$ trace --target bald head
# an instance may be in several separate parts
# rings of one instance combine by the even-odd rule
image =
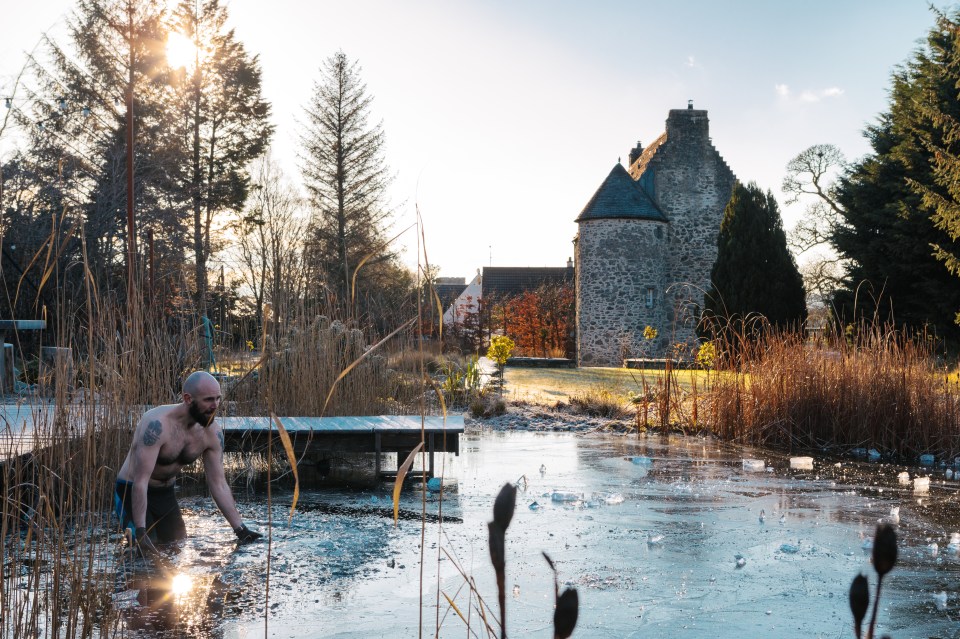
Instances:
[[[221,400],[221,392],[219,382],[209,373],[202,371],[196,371],[187,378],[182,386],[183,398],[187,405],[190,416],[194,422],[207,426],[211,423]]]
[[[202,390],[214,387],[219,390],[219,384],[213,376],[204,371],[195,371],[187,377],[182,388],[183,393],[196,397],[201,394]]]

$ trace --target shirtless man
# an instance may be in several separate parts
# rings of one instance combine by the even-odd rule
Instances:
[[[263,536],[246,528],[238,512],[223,467],[224,438],[221,428],[214,418],[222,398],[219,384],[214,377],[202,370],[191,374],[183,384],[181,403],[155,407],[144,414],[135,431],[131,448],[118,474],[115,496],[115,509],[124,527],[130,530],[133,540],[145,554],[154,554],[156,550],[151,539],[151,534],[159,544],[186,538],[185,525],[174,492],[176,479],[181,469],[202,456],[208,487],[216,504],[243,544]]]

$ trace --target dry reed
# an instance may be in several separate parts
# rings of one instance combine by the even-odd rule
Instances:
[[[206,346],[201,332],[186,319],[172,318],[140,304],[121,306],[105,294],[89,296],[86,308],[59,314],[74,323],[61,322],[53,331],[57,345],[70,351],[71,357],[58,358],[29,396],[22,398],[22,412],[29,415],[22,432],[15,422],[0,431],[0,445],[6,460],[2,466],[3,498],[0,508],[0,554],[4,578],[0,580],[0,636],[13,638],[43,636],[72,637],[117,636],[123,633],[123,621],[112,604],[123,537],[112,512],[114,482],[137,421],[148,406],[179,401],[180,384],[188,372],[203,367]],[[316,415],[339,373],[368,349],[363,333],[322,317],[299,317],[285,327],[276,346],[267,343],[263,365],[239,388],[229,389],[233,407],[254,415],[267,415],[267,396],[279,415]],[[373,355],[352,369],[337,385],[327,414],[377,414],[396,393],[396,377],[387,369],[385,359]],[[228,478],[235,479],[247,470],[240,463],[228,467]],[[266,460],[252,456],[259,470],[285,461]],[[185,478],[200,477],[200,464],[185,469]]]
[[[810,340],[800,333],[767,332],[759,337],[723,343],[718,350],[728,356],[736,350],[738,367],[714,376],[699,413],[714,433],[727,440],[786,449],[805,449],[873,447],[888,455],[910,459],[927,452],[951,458],[960,452],[960,389],[932,354],[927,341],[889,328],[864,328],[854,334]]]

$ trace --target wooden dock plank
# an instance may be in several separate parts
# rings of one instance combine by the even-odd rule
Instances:
[[[381,454],[395,451],[401,458],[411,451],[423,440],[432,477],[435,452],[451,452],[459,456],[459,437],[464,431],[463,415],[449,416],[445,419],[438,416],[382,416],[291,417],[278,417],[290,437],[294,450],[298,456],[309,454],[322,454],[335,452],[372,453],[376,455],[376,467],[378,475],[382,469]],[[219,417],[225,440],[225,449],[229,452],[262,452],[267,448],[268,437],[279,438],[279,431],[268,417]]]
[[[329,433],[347,433],[370,434],[377,432],[420,432],[422,418],[424,431],[437,433],[460,434],[464,429],[463,415],[447,416],[446,422],[442,417],[430,416],[423,418],[416,416],[348,416],[326,417],[279,417],[287,433],[311,433],[315,435]],[[224,432],[259,431],[276,430],[269,417],[217,417]]]

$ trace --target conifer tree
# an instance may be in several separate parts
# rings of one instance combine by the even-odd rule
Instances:
[[[300,156],[302,172],[313,210],[313,217],[308,234],[307,260],[314,287],[333,297],[338,303],[353,306],[354,301],[372,294],[377,295],[399,282],[406,287],[395,257],[388,246],[386,233],[391,212],[386,192],[393,178],[383,158],[384,133],[381,124],[369,125],[371,98],[362,79],[359,65],[340,50],[324,62],[311,99],[305,110],[306,119]]]
[[[709,321],[719,320],[721,326],[729,319],[739,322],[747,320],[752,316],[761,315],[773,326],[786,328],[799,326],[806,318],[805,295],[801,276],[787,247],[778,205],[770,192],[764,193],[754,182],[746,186],[738,182],[725,209],[718,238],[718,256],[711,273],[711,288],[705,296],[705,318]]]
[[[188,194],[193,221],[193,251],[195,262],[196,308],[203,313],[207,303],[208,279],[207,262],[215,248],[212,235],[213,220],[218,214],[242,211],[250,189],[249,163],[265,153],[274,127],[269,123],[270,105],[263,97],[260,65],[257,56],[251,56],[227,26],[227,9],[217,0],[183,0],[174,11],[172,28],[194,43],[195,58],[189,68],[175,69],[171,76],[174,95],[174,107],[179,116],[178,141],[184,159],[178,173],[180,189]]]
[[[931,221],[941,233],[935,234],[931,242],[935,257],[955,276],[960,276],[960,172],[960,10],[955,10],[952,15],[934,10],[937,23],[928,34],[926,50],[918,52],[912,67],[915,71],[914,88],[917,98],[914,102],[918,122],[912,128],[930,158],[931,180],[927,182],[911,179],[910,186],[922,196],[924,208],[931,216]],[[938,304],[944,314],[960,310],[960,285],[948,288],[954,293]],[[960,320],[959,312],[955,318],[955,323]],[[954,306],[944,307],[943,301]]]
[[[155,0],[79,0],[68,22],[68,47],[47,38],[41,51],[30,59],[25,103],[14,111],[19,125],[28,133],[23,164],[35,184],[18,204],[23,224],[32,225],[31,217],[63,216],[72,222],[82,217],[87,241],[88,265],[103,287],[118,289],[115,278],[126,279],[121,266],[126,260],[126,200],[127,110],[123,107],[129,91],[133,95],[134,157],[136,176],[134,200],[138,230],[153,225],[159,232],[159,254],[175,253],[182,245],[180,217],[181,204],[171,190],[171,175],[176,164],[164,135],[172,126],[164,106],[166,83],[163,58],[163,7]],[[67,250],[60,254],[68,261],[77,259],[78,253]]]
[[[937,24],[928,33],[926,43],[892,74],[890,106],[864,133],[873,151],[845,169],[832,189],[813,192],[823,200],[827,214],[801,230],[827,230],[826,235],[847,271],[832,303],[841,322],[868,321],[929,331],[955,345],[960,341],[960,290],[955,277],[960,271],[960,100],[960,9],[948,14],[932,8]],[[796,193],[796,183],[785,181],[784,191]],[[803,153],[820,150],[816,146]]]

